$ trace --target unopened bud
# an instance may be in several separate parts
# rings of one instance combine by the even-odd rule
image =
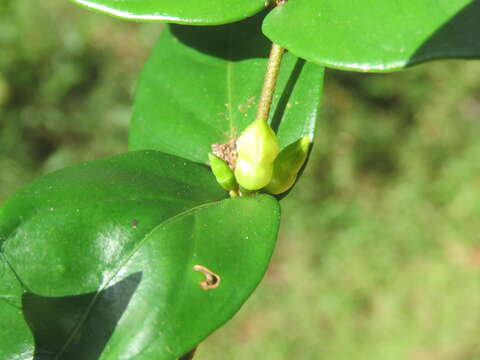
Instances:
[[[237,152],[238,154],[235,171],[235,176],[237,181],[243,188],[251,191],[260,189],[267,185],[270,181],[273,173],[273,164],[279,152],[279,147],[276,135],[266,121],[258,119],[245,129],[237,141]]]
[[[309,151],[310,140],[308,136],[304,136],[286,147],[280,152],[274,163],[273,175],[269,185],[265,187],[265,191],[271,194],[280,194],[286,191],[292,187],[300,170],[305,162]]]
[[[237,186],[235,179],[234,173],[230,168],[227,162],[220,158],[210,153],[208,155],[212,171],[217,181],[225,190],[230,191],[234,190]]]

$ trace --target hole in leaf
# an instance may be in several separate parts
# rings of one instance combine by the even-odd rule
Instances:
[[[209,290],[217,288],[219,285],[221,280],[220,276],[216,274],[212,271],[206,267],[202,265],[193,265],[193,270],[200,272],[204,275],[205,279],[205,280],[201,281],[198,283],[203,290]]]

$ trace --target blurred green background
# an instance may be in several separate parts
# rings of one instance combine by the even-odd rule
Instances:
[[[278,247],[266,278],[237,316],[200,346],[196,360],[366,359],[373,360],[405,359],[420,360],[480,359],[480,118],[480,61],[436,62],[389,76],[327,71],[323,112],[314,152],[304,176],[283,204],[283,222]],[[65,1],[1,0],[0,8],[0,204],[17,189],[38,176],[70,164],[126,151],[127,131],[135,82],[142,65],[161,29],[161,25],[129,23],[85,11]]]

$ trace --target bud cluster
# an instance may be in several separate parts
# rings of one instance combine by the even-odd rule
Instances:
[[[262,189],[268,193],[276,195],[286,192],[293,186],[299,172],[307,158],[311,139],[307,136],[300,138],[280,151],[277,136],[267,122],[261,119],[257,119],[245,129],[236,142],[237,157],[234,170],[231,169],[226,161],[215,155],[209,154],[210,165],[218,183],[233,196],[248,194]]]

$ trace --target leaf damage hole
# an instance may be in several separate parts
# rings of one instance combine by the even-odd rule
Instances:
[[[136,219],[132,219],[131,223],[130,221],[130,226],[135,229],[137,228],[138,224],[138,220]]]
[[[221,279],[219,275],[215,273],[206,267],[198,264],[193,266],[193,270],[196,271],[200,272],[205,276],[205,280],[201,281],[198,283],[203,290],[209,290],[214,289],[218,287]]]

